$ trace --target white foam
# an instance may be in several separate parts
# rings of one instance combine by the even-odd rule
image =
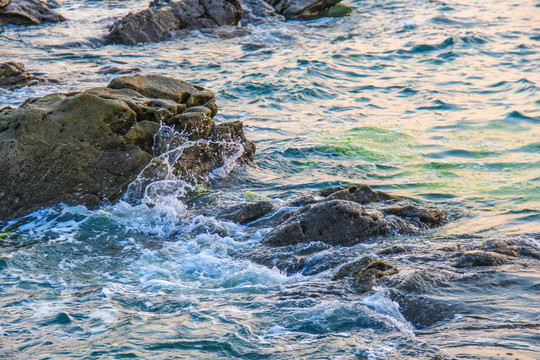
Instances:
[[[376,311],[377,315],[384,319],[402,333],[410,338],[415,338],[412,324],[407,321],[399,311],[399,304],[393,301],[388,297],[386,296],[384,288],[375,288],[376,293],[363,299],[361,303],[371,308]]]

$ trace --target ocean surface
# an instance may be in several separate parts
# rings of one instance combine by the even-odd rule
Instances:
[[[181,180],[169,194],[161,191],[137,204],[121,202],[94,210],[58,205],[0,225],[0,359],[436,359],[540,359],[540,260],[525,256],[497,267],[457,269],[440,255],[444,246],[472,246],[488,239],[511,239],[540,251],[540,4],[539,0],[421,0],[405,1],[345,0],[334,17],[247,27],[250,34],[234,37],[194,31],[184,37],[133,46],[101,45],[100,40],[116,17],[148,6],[148,1],[88,1],[60,0],[58,10],[69,21],[37,26],[6,26],[0,33],[0,61],[21,61],[28,70],[52,81],[12,91],[0,90],[0,106],[18,106],[27,98],[106,85],[114,76],[111,67],[179,78],[215,91],[220,109],[216,121],[243,120],[247,137],[257,143],[256,167],[225,186],[205,187],[195,200],[176,197]],[[320,246],[309,253],[310,259],[300,272],[289,274],[262,265],[243,255],[258,250],[264,231],[252,233],[246,227],[209,216],[194,215],[193,207],[205,202],[232,203],[265,196],[278,203],[305,191],[346,183],[364,183],[419,204],[444,208],[450,222],[423,235],[382,237],[350,248]],[[400,277],[414,271],[438,271],[449,283],[430,294],[430,299],[445,303],[450,312],[425,327],[408,321],[383,285],[362,296],[330,279],[342,264],[392,245],[404,246],[408,251],[385,258],[400,268]]]

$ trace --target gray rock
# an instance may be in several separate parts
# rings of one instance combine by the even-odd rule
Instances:
[[[494,266],[500,265],[504,263],[507,257],[505,255],[489,251],[471,250],[457,255],[457,260],[454,265],[455,267],[460,268],[471,267]]]
[[[146,178],[150,181],[160,167],[150,161],[168,148],[156,145],[154,136],[160,128],[160,122],[169,122],[174,127],[181,124],[169,121],[185,110],[187,106],[202,106],[213,97],[213,93],[179,80],[158,76],[146,76],[136,75],[118,78],[112,81],[107,88],[96,88],[81,92],[63,94],[57,93],[29,100],[16,109],[8,108],[0,110],[0,193],[4,194],[0,199],[0,218],[7,219],[18,217],[43,207],[63,202],[71,205],[82,204],[91,207],[118,200],[132,181],[136,178],[143,168],[147,171]],[[241,122],[216,124],[207,117],[204,123],[191,125],[209,128],[199,133],[201,144],[189,147],[171,164],[176,174],[188,181],[204,181],[210,172],[223,166],[228,156],[229,147],[241,148],[243,152],[238,155],[238,162],[248,163],[252,161],[255,149],[253,144],[244,137]],[[187,137],[178,137],[178,143],[188,142]],[[207,140],[211,146],[202,144]]]
[[[349,186],[325,189],[310,195],[305,195],[286,203],[285,206],[301,206],[297,209],[289,212],[285,219],[269,232],[263,240],[265,244],[276,246],[283,246],[306,242],[320,241],[332,245],[339,245],[350,246],[378,235],[385,235],[393,232],[405,234],[412,233],[442,224],[445,220],[444,214],[441,210],[418,207],[402,202],[396,205],[391,205],[392,210],[387,212],[389,202],[399,201],[399,199],[382,192],[374,191],[366,185],[353,185]],[[411,219],[410,214],[418,215]],[[362,203],[370,204],[362,207]]]
[[[264,215],[271,211],[274,207],[273,203],[269,200],[265,199],[260,199],[262,200],[258,200],[240,204],[234,206],[226,209],[217,214],[218,217],[233,221],[239,223],[247,223]]]
[[[178,1],[164,0],[154,0],[148,8],[135,14],[131,13],[113,24],[109,32],[104,39],[104,44],[120,44],[133,45],[138,43],[160,41],[170,37],[172,32],[183,29],[188,30],[210,28],[226,25],[237,25],[244,14],[244,11],[239,0],[182,0]]]
[[[242,0],[243,7],[245,12],[240,22],[244,26],[250,24],[259,24],[275,22],[280,22],[285,21],[285,17],[282,15],[277,13],[273,7],[267,2],[260,0]]]
[[[34,85],[40,81],[27,71],[26,70],[24,64],[16,62],[7,62],[0,64],[0,87],[5,89],[12,90],[27,86]]]
[[[332,245],[352,245],[367,238],[388,233],[390,229],[389,224],[380,212],[366,209],[357,203],[344,200],[328,200],[300,208],[291,218],[269,232],[262,241],[266,244],[276,246],[282,246],[308,242],[320,241]]]
[[[268,0],[268,3],[275,9],[277,13],[281,14],[288,20],[303,20],[314,19],[322,16],[330,10],[334,5],[338,4],[341,0]]]
[[[59,22],[67,20],[62,15],[50,9],[47,4],[39,0],[12,0],[3,6],[5,7],[0,6],[0,26],[11,24],[18,25],[35,25],[47,22]]]
[[[384,278],[398,273],[398,269],[391,264],[377,259],[371,256],[367,256],[359,260],[348,263],[341,267],[332,278],[332,280],[339,280],[343,278],[350,278],[354,279],[353,284],[356,291],[360,293],[363,293],[370,290],[375,286],[380,285]]]

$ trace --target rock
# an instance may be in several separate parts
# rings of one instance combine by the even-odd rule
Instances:
[[[97,72],[97,73],[105,75],[115,74],[116,75],[124,75],[136,73],[143,71],[140,68],[131,66],[118,66],[108,65],[106,66],[102,66]]]
[[[451,319],[460,309],[460,305],[441,300],[441,295],[450,292],[451,282],[460,278],[449,272],[431,268],[429,269],[420,269],[409,272],[403,272],[396,276],[391,278],[385,285],[390,291],[391,299],[399,304],[401,314],[417,328],[424,328],[446,319]]]
[[[358,185],[338,186],[323,189],[316,192],[302,195],[286,203],[289,206],[299,206],[313,204],[323,199],[330,200],[345,200],[354,202],[363,205],[374,203],[387,204],[394,203],[402,200],[398,198],[381,191],[375,191],[368,186],[363,184]]]
[[[389,255],[393,254],[404,253],[408,251],[404,248],[404,247],[396,245],[395,246],[389,247],[384,249],[379,252],[379,254],[384,255]]]
[[[10,4],[10,0],[0,0],[0,8],[2,8]]]
[[[214,28],[225,25],[237,25],[245,12],[239,0],[182,0],[178,1],[166,0],[154,0],[147,9],[135,14],[131,13],[113,24],[109,32],[104,39],[104,44],[119,44],[134,45],[138,43],[157,41],[163,40],[171,36],[172,32],[183,29],[188,30],[208,28]]]
[[[7,62],[0,64],[0,87],[5,89],[12,90],[20,88],[25,86],[29,86],[37,83],[38,81],[33,75],[26,71],[24,64],[16,62]]]
[[[442,321],[452,319],[456,314],[460,312],[462,305],[422,295],[408,295],[406,294],[391,298],[399,304],[400,313],[419,330],[433,325]]]
[[[284,204],[283,206],[300,206],[300,208],[291,211],[288,216],[265,236],[263,243],[273,246],[283,246],[306,242],[320,241],[332,245],[350,246],[378,235],[383,235],[395,232],[404,234],[411,233],[444,223],[444,215],[441,210],[416,207],[407,203],[400,205],[393,205],[392,209],[407,208],[409,210],[387,214],[388,204],[400,200],[383,192],[374,191],[366,185],[352,185],[347,186],[325,189],[310,195],[305,195]],[[422,214],[410,220],[409,214]],[[360,204],[370,204],[365,206]]]
[[[344,200],[327,200],[301,208],[291,218],[269,232],[262,241],[266,244],[276,246],[281,246],[307,242],[320,241],[332,245],[352,245],[370,237],[389,233],[392,227],[389,221],[384,218],[383,214],[377,211],[369,211],[357,203]],[[405,228],[406,224],[396,221],[396,228]]]
[[[244,10],[244,15],[239,23],[244,26],[250,24],[256,25],[261,24],[275,22],[280,22],[285,21],[285,17],[277,13],[273,7],[265,1],[261,0],[243,0],[242,2]]]
[[[268,3],[275,9],[277,13],[281,14],[288,20],[303,20],[314,19],[322,16],[328,12],[334,5],[338,4],[342,0],[268,0]]]
[[[332,280],[337,280],[348,277],[354,279],[354,287],[356,291],[363,293],[370,290],[375,286],[379,285],[385,277],[398,273],[398,270],[391,264],[370,256],[366,256],[359,260],[348,263],[341,267],[333,277]]]
[[[246,203],[236,205],[218,213],[217,217],[219,217],[239,223],[247,223],[262,216],[266,214],[274,208],[274,204],[269,200],[265,199],[260,199],[262,200],[253,201]]]
[[[321,242],[331,245],[351,246],[379,235],[394,233],[409,234],[442,224],[445,220],[443,212],[439,210],[413,206],[396,197],[372,189],[366,185],[350,185],[329,188],[314,192],[301,195],[291,200],[283,202],[272,211],[270,207],[259,215],[253,212],[249,219],[250,227],[257,228],[272,228],[263,239],[263,244],[271,246],[288,246],[302,243]],[[223,214],[241,212],[244,207],[257,206],[249,203],[222,210]],[[392,204],[392,209],[407,209],[407,211],[393,211],[397,215],[384,213],[387,208]],[[409,219],[409,214],[421,215]]]
[[[480,245],[480,249],[513,257],[525,256],[540,259],[540,248],[537,242],[529,238],[515,237],[517,238],[511,238],[489,239]]]
[[[117,44],[134,45],[139,43],[159,41],[169,38],[179,32],[197,29],[204,31],[210,29],[217,35],[221,37],[228,37],[244,35],[250,32],[238,27],[223,31],[219,31],[219,27],[229,25],[233,26],[277,22],[288,20],[302,20],[318,18],[327,14],[329,10],[342,0],[242,0],[153,0],[149,7],[135,14],[131,13],[113,24],[104,39],[104,44]]]
[[[419,227],[423,227],[426,225],[429,227],[436,226],[441,223],[444,219],[444,211],[431,209],[424,207],[414,206],[410,204],[406,204],[404,205],[394,205],[382,208],[381,207],[381,211],[387,214],[395,215],[413,222]]]
[[[455,280],[455,276],[448,272],[432,269],[421,269],[401,274],[392,280],[395,280],[389,285],[393,288],[398,290],[402,293],[411,294],[431,294],[439,292],[443,288],[447,288],[451,286],[448,280]]]
[[[457,257],[458,259],[454,265],[455,267],[459,268],[470,267],[491,266],[495,266],[503,264],[506,260],[506,256],[501,254],[489,251],[473,250],[459,254]]]
[[[57,93],[29,100],[16,109],[7,108],[0,111],[0,182],[0,193],[6,194],[0,199],[0,218],[9,219],[21,216],[43,207],[63,202],[70,205],[81,204],[93,207],[104,203],[117,201],[142,170],[146,169],[146,180],[151,182],[157,166],[151,162],[153,158],[171,149],[166,146],[159,146],[156,135],[161,128],[160,122],[168,122],[174,128],[180,124],[169,121],[182,113],[189,106],[203,106],[213,97],[213,93],[181,81],[160,76],[133,75],[115,79],[106,87],[65,94]],[[244,137],[241,122],[217,124],[205,117],[203,126],[210,127],[194,146],[185,136],[176,136],[174,140],[189,147],[169,165],[180,176],[185,175],[186,181],[205,180],[210,172],[226,165],[233,166],[228,155],[230,148],[234,148],[237,162],[251,163],[255,149],[253,144]]]
[[[62,15],[50,9],[47,4],[39,0],[11,0],[11,2],[8,1],[4,7],[0,6],[0,26],[11,24],[18,25],[35,25],[47,22],[59,22],[67,20]]]
[[[320,243],[308,243],[306,244],[300,244],[287,247],[276,248],[263,246],[247,252],[243,251],[237,255],[243,257],[247,257],[252,261],[261,264],[270,268],[276,268],[288,274],[291,274],[300,272],[304,275],[308,276],[317,274],[327,270],[332,269],[339,265],[343,262],[340,257],[334,256],[321,256],[321,252],[325,253],[331,246]]]

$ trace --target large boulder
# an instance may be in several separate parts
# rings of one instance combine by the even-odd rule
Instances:
[[[173,31],[185,29],[187,30],[207,28],[214,28],[224,25],[237,25],[244,13],[240,0],[183,0],[179,1],[165,0],[154,0],[148,8],[135,14],[131,13],[113,24],[109,32],[104,39],[104,44],[121,44],[132,45],[144,42],[160,41],[169,37]]]
[[[0,26],[11,24],[18,25],[35,25],[47,22],[59,22],[67,20],[56,11],[51,10],[47,4],[39,0],[12,0],[10,1],[0,1]]]
[[[117,78],[105,87],[70,93],[57,93],[29,100],[16,109],[8,108],[0,110],[0,219],[9,219],[18,217],[43,207],[63,202],[71,205],[82,204],[92,207],[103,203],[117,201],[144,168],[155,169],[148,165],[154,157],[183,144],[189,149],[175,158],[171,165],[178,178],[183,176],[190,181],[205,181],[209,172],[222,167],[230,162],[229,148],[241,149],[235,160],[246,163],[252,160],[255,149],[253,144],[244,137],[241,122],[216,124],[211,119],[217,111],[213,93],[182,81],[161,76],[134,75]],[[156,136],[164,124],[175,133],[174,144],[162,144]]]

